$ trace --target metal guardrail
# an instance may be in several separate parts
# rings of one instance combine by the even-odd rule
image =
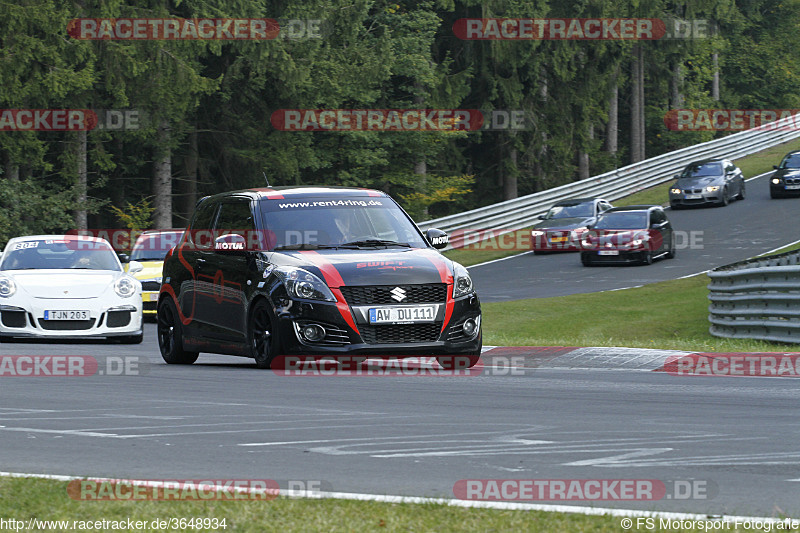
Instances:
[[[672,180],[675,174],[691,161],[706,158],[716,157],[736,159],[782,143],[800,136],[800,128],[796,128],[794,116],[762,126],[664,154],[593,177],[529,195],[457,214],[418,223],[420,229],[438,228],[448,232],[470,228],[520,229],[531,225],[557,201],[568,198],[597,196],[612,201],[647,188]]]
[[[740,262],[716,268],[708,273],[710,280],[708,297],[711,302],[709,309],[710,333],[715,336],[730,338],[744,338],[793,343],[800,343],[800,250]]]

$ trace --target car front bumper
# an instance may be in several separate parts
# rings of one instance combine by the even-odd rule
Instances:
[[[128,303],[103,304],[96,299],[55,300],[37,299],[33,302],[0,304],[0,336],[5,337],[48,338],[94,338],[137,335],[142,333],[142,307],[137,298],[132,297]],[[88,310],[90,319],[86,320],[44,320],[45,310]]]

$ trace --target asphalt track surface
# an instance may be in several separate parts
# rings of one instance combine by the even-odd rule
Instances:
[[[0,377],[0,471],[142,479],[274,479],[285,489],[291,480],[336,492],[454,498],[453,487],[461,479],[658,480],[671,496],[653,501],[539,501],[535,503],[733,515],[800,516],[800,451],[797,408],[800,402],[797,380],[774,378],[681,377],[626,363],[643,358],[644,351],[602,352],[597,358],[584,353],[570,365],[546,365],[550,357],[565,359],[555,350],[527,354],[525,370],[468,376],[372,376],[290,377],[256,369],[249,359],[204,354],[190,367],[165,365],[158,354],[154,324],[146,324],[144,344],[12,342],[0,344],[0,355],[86,355],[95,358],[107,373],[81,377]],[[676,229],[702,231],[703,247],[679,249],[677,258],[642,267],[582,267],[576,254],[541,256],[527,255],[471,269],[483,301],[546,296],[619,288],[691,274],[748,257],[795,240],[800,200],[769,200],[764,179],[748,182],[748,198],[724,208],[670,212]],[[136,360],[140,369],[127,375],[109,375],[108,358]],[[688,484],[698,488],[686,498],[674,491]]]
[[[738,261],[775,249],[800,238],[796,223],[800,218],[800,198],[770,199],[768,187],[768,175],[747,182],[747,195],[745,201],[733,201],[726,207],[700,207],[666,212],[675,230],[681,232],[677,240],[676,258],[659,260],[648,266],[582,266],[578,252],[567,252],[542,255],[526,254],[470,268],[470,273],[482,302],[492,302],[558,296],[626,288],[695,274]]]
[[[273,479],[286,489],[289,481],[304,482],[328,491],[453,498],[456,481],[471,479],[598,479],[659,480],[671,491],[679,484],[701,483],[689,499],[664,498],[654,501],[541,501],[536,503],[736,515],[774,516],[799,514],[800,452],[797,419],[800,391],[793,379],[766,378],[681,377],[628,365],[608,364],[609,356],[591,357],[585,353],[567,368],[536,364],[560,353],[552,350],[528,355],[529,369],[475,376],[282,376],[256,369],[248,359],[204,354],[192,367],[168,366],[158,357],[154,324],[147,324],[145,342],[139,346],[75,343],[3,343],[2,354],[91,355],[104,367],[107,357],[138,357],[139,375],[99,375],[76,377],[2,377],[0,400],[0,467],[3,471],[139,479]]]

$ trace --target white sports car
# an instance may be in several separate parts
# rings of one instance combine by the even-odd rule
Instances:
[[[8,242],[0,259],[0,341],[13,337],[72,338],[114,338],[125,343],[140,343],[143,337],[142,316],[141,283],[123,270],[121,263],[108,242],[100,238],[70,235],[39,235],[13,238]],[[141,270],[141,264],[132,261],[129,270],[131,274]]]

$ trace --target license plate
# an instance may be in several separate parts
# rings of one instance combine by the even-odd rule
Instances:
[[[44,320],[52,321],[65,320],[90,320],[90,312],[86,310],[46,310],[44,313]]]
[[[434,322],[436,311],[436,306],[416,306],[412,307],[401,307],[369,308],[369,321],[371,324],[392,323],[404,322],[408,323],[427,322]]]
[[[793,190],[800,189],[800,185],[786,185],[785,188],[787,190]]]
[[[619,255],[619,251],[617,250],[601,250],[597,253],[602,256],[614,256]]]
[[[560,243],[565,242],[569,239],[565,236],[560,236],[562,237],[551,237],[550,240],[551,243]]]
[[[688,200],[694,199],[698,199],[702,198],[702,195],[698,194],[686,194],[685,197],[685,199],[690,199]]]

